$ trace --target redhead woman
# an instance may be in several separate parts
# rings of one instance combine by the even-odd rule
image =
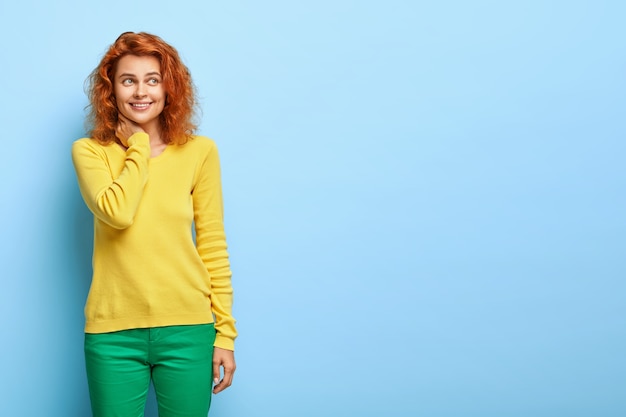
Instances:
[[[152,34],[126,32],[113,43],[89,78],[88,91],[90,102],[90,137],[77,140],[72,146],[72,156],[82,197],[94,216],[93,276],[85,308],[85,357],[93,417],[142,417],[150,381],[154,384],[160,417],[207,417],[212,393],[218,393],[231,385],[235,369],[234,342],[237,335],[232,310],[231,272],[224,230],[219,158],[215,143],[206,137],[194,135],[193,117],[196,101],[190,73],[173,47]]]

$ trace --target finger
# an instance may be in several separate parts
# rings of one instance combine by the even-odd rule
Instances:
[[[234,375],[234,368],[226,368],[225,366],[224,371],[224,375],[222,380],[222,384],[224,384],[224,389],[230,387],[232,384],[233,379]]]
[[[144,131],[139,124],[120,113],[118,113],[118,127],[121,122],[125,128],[133,132],[140,132]]]
[[[120,114],[118,120],[118,121],[115,132],[116,136],[125,147],[128,147],[127,140],[128,136],[128,122],[125,117]]]
[[[229,387],[232,383],[234,377],[235,369],[236,371],[236,366],[234,362],[231,362],[224,365],[224,380],[228,380],[227,381]]]
[[[213,389],[213,393],[216,394],[222,391],[227,388],[226,381],[222,378],[220,381],[219,378],[214,378],[214,382],[215,384]]]
[[[221,383],[216,385],[215,385],[213,389],[213,394],[217,394],[223,390],[224,388],[222,384]]]
[[[214,384],[213,393],[216,394],[217,394],[225,389],[226,387],[223,380],[222,381],[215,385]]]
[[[214,385],[218,385],[220,381],[220,365],[222,365],[218,362],[213,362],[213,381]]]

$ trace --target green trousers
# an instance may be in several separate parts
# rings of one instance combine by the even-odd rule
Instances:
[[[149,384],[152,379],[158,403],[159,417],[207,417],[211,399],[213,344],[215,340],[215,330],[213,324],[172,326],[142,329],[134,329],[102,334],[85,334],[85,350],[86,366],[93,417],[143,417]]]

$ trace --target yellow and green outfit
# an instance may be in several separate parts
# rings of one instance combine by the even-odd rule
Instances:
[[[128,139],[129,146],[126,150],[115,143],[103,145],[89,138],[80,139],[73,144],[72,155],[80,190],[86,204],[94,215],[93,277],[85,309],[86,355],[92,405],[105,388],[98,386],[102,371],[90,368],[90,360],[97,350],[96,340],[104,340],[108,337],[117,338],[115,343],[106,345],[104,357],[116,356],[119,336],[130,332],[148,346],[145,359],[134,357],[134,361],[143,361],[148,372],[156,372],[162,369],[148,357],[156,347],[152,342],[170,332],[169,339],[184,330],[188,339],[190,326],[202,333],[199,337],[212,357],[212,346],[233,350],[237,334],[232,313],[232,298],[231,273],[223,222],[223,208],[218,151],[214,142],[202,136],[195,136],[183,145],[168,145],[158,157],[150,158],[149,136],[145,133],[136,133]],[[183,373],[170,383],[199,385]],[[100,358],[94,361],[99,369],[108,365]],[[161,408],[158,380],[154,374],[154,383]],[[175,354],[178,345],[164,349]],[[211,374],[207,375],[209,402]],[[188,414],[163,414],[175,416]]]

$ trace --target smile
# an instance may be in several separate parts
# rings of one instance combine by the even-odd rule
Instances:
[[[152,103],[131,103],[131,107],[138,109],[145,109],[149,107]]]

